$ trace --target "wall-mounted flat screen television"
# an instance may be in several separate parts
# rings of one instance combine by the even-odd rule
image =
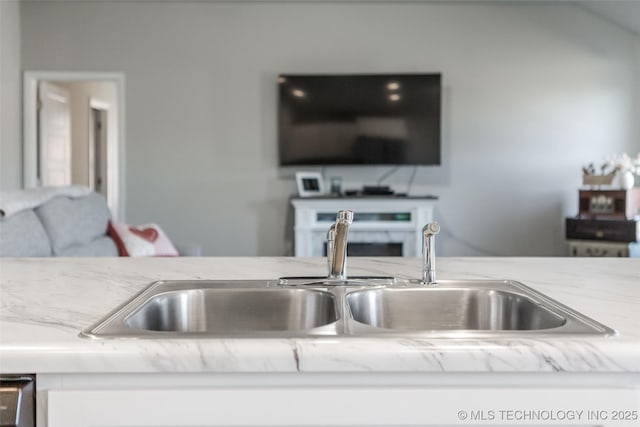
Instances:
[[[324,75],[282,75],[278,76],[279,96],[279,161],[281,166],[330,165],[440,165],[441,154],[441,74],[427,74]]]

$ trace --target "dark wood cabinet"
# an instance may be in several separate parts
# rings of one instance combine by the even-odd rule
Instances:
[[[607,218],[632,219],[640,215],[640,188],[635,188],[628,190],[579,190],[579,216],[582,218],[590,218],[594,219],[601,218]]]

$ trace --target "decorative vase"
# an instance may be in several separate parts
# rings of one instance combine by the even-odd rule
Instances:
[[[629,190],[634,187],[635,182],[635,178],[632,172],[631,171],[628,171],[620,173],[619,178],[619,187],[625,190]]]

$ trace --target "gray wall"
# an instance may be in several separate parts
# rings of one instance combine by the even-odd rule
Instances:
[[[22,94],[20,59],[20,7],[17,0],[0,0],[0,136],[0,190],[12,190],[21,188],[22,182],[21,112],[21,92]]]
[[[280,72],[298,73],[393,72],[443,72],[444,81],[444,165],[439,168],[419,168],[412,190],[413,194],[434,193],[441,197],[436,214],[444,226],[438,250],[441,255],[505,254],[510,255],[563,255],[563,216],[577,213],[577,189],[581,182],[580,166],[614,152],[631,151],[635,132],[633,88],[637,85],[633,54],[637,37],[582,9],[568,4],[530,3],[434,3],[430,4],[352,3],[259,3],[40,2],[23,3],[22,50],[25,70],[118,71],[126,72],[127,142],[127,220],[133,223],[158,221],[175,240],[202,242],[207,255],[284,255],[289,195],[296,190],[293,178],[277,168],[275,76]],[[325,169],[326,176],[342,175],[346,187],[375,182],[387,168]],[[385,182],[404,191],[412,169],[403,168]]]

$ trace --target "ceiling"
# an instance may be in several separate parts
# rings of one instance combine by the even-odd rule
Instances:
[[[640,35],[640,0],[537,0],[537,2],[560,3],[564,2],[568,3],[572,3],[584,8],[601,17],[639,35]],[[533,1],[531,0],[401,0],[405,2],[425,3],[434,2],[505,2],[503,3]],[[183,2],[187,3],[192,2],[206,3],[225,2],[269,2],[274,0],[154,0],[161,2]],[[300,2],[335,1],[337,0],[275,0],[293,3]],[[391,0],[339,0],[347,2],[385,2]],[[122,2],[135,2],[141,0],[82,0],[101,2],[105,1]],[[60,1],[58,0],[21,0],[24,1]]]

